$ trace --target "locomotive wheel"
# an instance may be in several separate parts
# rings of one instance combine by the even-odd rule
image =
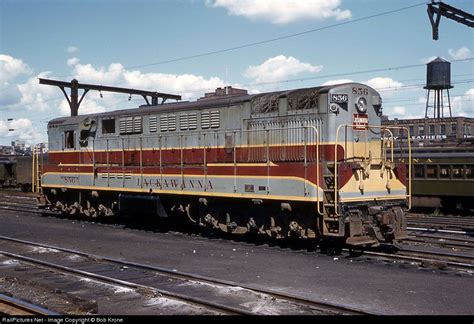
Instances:
[[[84,215],[88,217],[97,217],[97,211],[89,200],[86,201],[86,206],[83,210]]]
[[[78,215],[83,214],[82,207],[78,202],[76,202],[70,206],[69,211],[69,215]]]
[[[274,217],[272,216],[270,219],[270,229],[266,231],[270,237],[277,238],[281,238],[283,237],[281,233],[282,233],[282,227],[278,225],[277,224]]]

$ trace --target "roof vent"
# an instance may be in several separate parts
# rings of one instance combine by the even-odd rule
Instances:
[[[205,93],[204,97],[199,98],[198,100],[218,99],[219,98],[234,96],[241,96],[248,95],[248,91],[246,89],[242,89],[234,88],[231,86],[227,86],[223,88],[218,88],[213,92],[209,93]]]

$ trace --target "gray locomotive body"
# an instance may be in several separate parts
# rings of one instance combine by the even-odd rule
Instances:
[[[274,236],[321,237],[341,238],[350,244],[368,245],[403,237],[406,223],[402,208],[409,204],[408,182],[411,176],[405,172],[404,163],[396,164],[389,153],[395,144],[391,129],[381,127],[381,97],[375,90],[363,84],[349,83],[336,85],[257,94],[217,95],[192,102],[181,102],[96,114],[54,119],[48,125],[49,163],[43,167],[42,184],[42,205],[61,210],[66,213],[96,216],[138,210],[136,206],[144,206],[142,211],[162,217],[182,217],[190,222],[234,233],[252,232]]]

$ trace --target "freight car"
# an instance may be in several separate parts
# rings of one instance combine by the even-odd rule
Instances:
[[[5,157],[0,157],[0,187],[8,187],[15,186],[16,184],[16,163],[14,158],[13,157],[3,156]]]
[[[38,168],[37,173],[33,174],[32,170],[33,166],[33,157],[30,155],[0,157],[0,187],[19,188],[24,192],[32,191],[32,186],[33,178],[37,178],[41,173],[41,168],[43,164],[47,162],[48,153],[42,153],[37,155],[38,160],[36,168]],[[37,186],[39,182],[35,184]]]
[[[392,148],[397,144],[392,130],[401,127],[381,127],[382,100],[378,92],[365,84],[347,83],[335,85],[249,95],[244,91],[235,92],[226,87],[193,102],[176,102],[96,114],[58,118],[48,122],[49,162],[43,166],[42,193],[38,200],[40,208],[50,208],[69,214],[92,216],[110,216],[119,213],[148,213],[158,217],[180,218],[191,223],[233,233],[254,233],[280,237],[316,238],[341,241],[351,245],[368,246],[404,238],[406,225],[404,210],[410,203],[410,169],[394,160]],[[410,159],[409,149],[406,158]]]
[[[32,187],[32,156],[18,156],[15,158],[16,162],[16,186],[20,188],[23,192],[31,191]]]

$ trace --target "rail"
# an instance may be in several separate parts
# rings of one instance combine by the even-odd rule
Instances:
[[[0,294],[0,314],[15,315],[36,315],[49,316],[60,315],[56,313],[49,310],[33,304],[2,294]]]
[[[234,314],[253,315],[261,313],[261,303],[265,303],[265,299],[270,298],[274,306],[280,303],[297,308],[300,314],[304,314],[322,311],[326,314],[371,315],[383,315],[377,313],[364,311],[345,304],[340,304],[315,297],[309,298],[288,292],[259,287],[258,285],[248,284],[221,279],[145,264],[109,257],[105,255],[96,255],[76,250],[3,236],[0,236],[0,240],[4,241],[8,251],[0,251],[3,255],[33,264],[76,275],[97,280],[157,294],[164,296],[192,302],[196,304],[207,306]],[[27,255],[9,252],[13,247],[8,248],[8,244],[15,246],[27,246],[40,247],[57,251],[53,256],[44,257],[44,253],[35,253]],[[82,256],[92,263],[97,263],[100,259],[100,264],[109,268],[98,269],[85,266],[86,260],[82,262],[81,270],[69,265],[64,265],[64,260],[70,260],[70,255]],[[140,278],[136,278],[137,270],[141,273],[152,274],[154,278],[164,277],[175,282],[171,286],[165,283],[169,280],[158,280],[151,286],[140,284]],[[187,285],[186,294],[179,287],[189,281],[200,283],[199,285]],[[247,290],[243,296],[231,291],[237,287],[239,291],[243,289]],[[218,290],[217,294],[209,291],[210,286]],[[251,305],[255,300],[260,305],[255,308]],[[128,271],[132,272],[134,276],[129,277]],[[223,291],[231,292],[226,296]],[[204,286],[204,291],[199,288]],[[145,278],[151,278],[145,274]]]

